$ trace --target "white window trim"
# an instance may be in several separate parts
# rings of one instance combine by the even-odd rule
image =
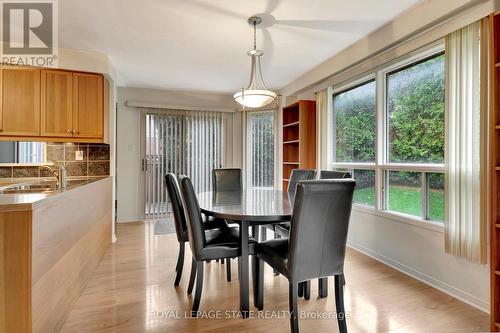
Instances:
[[[334,143],[333,138],[330,134],[333,130],[332,117],[333,104],[329,105],[327,116],[327,162],[328,167],[332,169],[339,168],[348,169],[375,170],[375,193],[376,203],[375,207],[356,203],[353,204],[353,209],[361,211],[397,221],[440,232],[444,232],[444,223],[385,209],[386,203],[383,185],[386,171],[409,171],[425,173],[444,173],[444,164],[395,163],[388,163],[387,152],[388,145],[387,136],[388,131],[387,114],[387,83],[386,76],[390,73],[424,59],[432,57],[444,52],[444,41],[437,45],[433,43],[419,52],[397,59],[381,67],[374,69],[371,73],[354,78],[330,89],[328,98],[331,104],[334,95],[375,79],[375,118],[376,122],[375,127],[375,161],[365,163],[333,162],[332,152]],[[422,211],[427,210],[426,189],[422,193]],[[426,187],[426,177],[422,177],[422,188]]]

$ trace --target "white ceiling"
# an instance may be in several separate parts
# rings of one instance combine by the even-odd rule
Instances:
[[[322,62],[395,17],[421,0],[202,0],[61,0],[59,4],[59,47],[101,52],[110,56],[118,74],[118,85],[123,86],[166,89],[225,92],[233,92],[248,84],[250,64],[246,51],[252,48],[252,30],[245,20],[254,14],[263,13],[265,29],[258,29],[257,44],[265,53],[262,60],[264,78],[269,88],[279,89]]]

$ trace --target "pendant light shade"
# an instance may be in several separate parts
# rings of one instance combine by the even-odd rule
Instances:
[[[265,106],[271,103],[277,99],[277,94],[267,89],[264,82],[261,69],[260,58],[264,53],[256,48],[256,25],[260,24],[263,20],[259,17],[250,17],[247,22],[253,26],[254,30],[254,49],[247,52],[247,53],[251,58],[251,76],[249,85],[246,89],[242,89],[234,94],[234,100],[245,107],[256,108]],[[257,75],[259,76],[260,82],[257,82]]]
[[[242,89],[242,90],[234,94],[235,101],[242,105],[246,106],[244,107],[255,108],[262,107],[271,103],[276,100],[277,96],[274,92],[267,90],[260,90]]]

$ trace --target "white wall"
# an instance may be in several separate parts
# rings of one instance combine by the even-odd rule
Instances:
[[[489,313],[489,267],[485,265],[480,265],[469,262],[464,259],[444,253],[444,236],[442,231],[432,230],[385,217],[359,209],[354,209],[351,216],[348,240],[348,245],[370,256],[464,301],[484,311]]]
[[[444,252],[444,236],[442,230],[434,230],[387,217],[386,215],[355,208],[353,210],[348,238],[348,245],[391,266],[485,311],[489,313],[489,266],[472,263],[460,258],[449,255]],[[426,0],[421,3],[375,32],[305,74],[281,90],[287,102],[294,101],[294,96],[301,98],[330,85],[336,80],[340,82],[345,79],[348,74],[357,71],[352,69],[354,65],[367,69],[373,61],[373,55],[387,47],[393,47],[405,37],[412,36],[422,44],[427,40],[427,44],[449,32],[491,13],[500,1],[462,0],[438,1]],[[404,48],[400,48],[397,52],[388,52],[387,56],[400,54]],[[410,51],[413,43],[409,41],[405,53]],[[440,28],[433,30],[432,25],[440,23]]]
[[[178,91],[172,91],[132,88],[118,88],[117,95],[118,108],[117,115],[117,201],[118,208],[117,215],[117,222],[124,222],[137,221],[143,219],[143,209],[140,194],[141,178],[143,174],[141,170],[141,127],[141,115],[138,108],[126,106],[126,101],[142,102],[150,104],[183,106],[215,108],[235,109],[234,101],[231,95]],[[228,136],[226,144],[227,149],[226,160],[226,166],[242,167],[241,144],[241,114],[237,112],[231,114],[228,120]]]

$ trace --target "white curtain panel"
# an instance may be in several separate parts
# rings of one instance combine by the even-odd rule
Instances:
[[[329,94],[328,89],[324,89],[316,93],[316,116],[317,122],[316,126],[317,132],[317,167],[320,169],[327,169],[327,141],[328,119],[328,98]]]
[[[487,134],[483,122],[487,121],[487,108],[483,100],[484,84],[487,80],[487,75],[483,78],[484,69],[488,68],[488,64],[481,55],[487,47],[485,38],[481,38],[484,23],[478,21],[446,36],[446,114],[445,126],[446,130],[445,149],[445,187],[446,195],[445,204],[446,208],[445,227],[445,249],[447,253],[462,257],[474,262],[485,263],[486,259],[486,203],[482,193],[486,192],[483,171],[480,165],[486,165],[484,150],[484,138]]]

